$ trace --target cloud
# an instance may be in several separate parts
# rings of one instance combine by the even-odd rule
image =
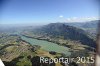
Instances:
[[[58,17],[62,18],[65,16],[61,15]]]
[[[74,17],[70,18],[66,18],[66,22],[82,22],[95,20],[99,20],[99,17],[80,17],[82,18],[77,17]]]

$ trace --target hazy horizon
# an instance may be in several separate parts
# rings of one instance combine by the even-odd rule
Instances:
[[[96,21],[97,20],[92,20],[92,21],[80,22],[53,22],[42,24],[37,23],[39,24],[34,23],[36,24],[32,23],[30,23],[24,24],[25,23],[21,24],[20,23],[18,24],[0,24],[1,29],[3,26],[4,28],[7,27],[5,28],[12,27],[31,27],[29,26],[34,27],[39,27],[47,25],[51,23],[61,23],[66,24],[64,23],[68,24],[67,23],[73,24],[71,23],[76,24],[74,23],[79,24],[84,24],[88,22],[88,23],[94,21],[95,23]]]

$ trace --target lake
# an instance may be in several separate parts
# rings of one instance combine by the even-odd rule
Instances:
[[[33,45],[37,45],[42,47],[40,48],[47,51],[55,51],[56,52],[66,54],[64,55],[68,56],[72,53],[69,52],[69,48],[62,46],[59,45],[55,43],[49,42],[44,40],[40,40],[32,38],[29,38],[21,35],[21,38],[26,41]]]

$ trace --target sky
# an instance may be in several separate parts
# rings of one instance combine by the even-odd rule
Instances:
[[[56,22],[83,22],[91,20],[97,20],[99,16],[98,14],[99,12],[99,7],[96,1],[97,0],[0,0],[0,23],[3,24],[46,24]]]

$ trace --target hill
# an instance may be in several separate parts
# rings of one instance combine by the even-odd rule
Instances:
[[[95,41],[94,43],[93,39],[89,38],[89,37],[85,31],[81,29],[71,26],[61,23],[53,23],[46,25],[42,27],[35,30],[34,32],[43,34],[43,35],[52,37],[56,37],[57,38],[62,37],[67,40],[68,39],[78,41],[80,41],[82,44],[87,45],[91,47],[95,47]]]

